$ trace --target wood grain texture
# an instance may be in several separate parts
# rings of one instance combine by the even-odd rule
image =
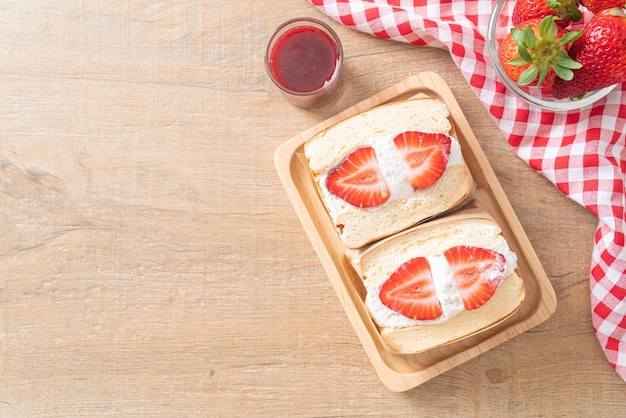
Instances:
[[[445,51],[415,47],[368,37],[332,22],[304,0],[226,1],[91,0],[59,1],[5,0],[0,5],[0,315],[0,417],[40,416],[419,416],[624,416],[626,387],[605,359],[591,327],[588,273],[596,219],[516,157]],[[379,381],[280,183],[271,158],[277,146],[307,128],[420,71],[437,71],[451,88],[494,169],[557,293],[558,307],[550,320],[407,393],[392,393]],[[263,48],[271,31],[282,21],[297,16],[313,16],[328,22],[342,38],[346,68],[340,94],[329,104],[309,112],[289,106],[271,84],[263,67]]]

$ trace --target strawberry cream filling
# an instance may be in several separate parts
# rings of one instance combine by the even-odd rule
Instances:
[[[443,323],[465,310],[463,299],[452,270],[444,255],[425,256],[429,264],[436,295],[443,311],[442,315],[435,319],[425,320],[418,320],[409,318],[396,311],[389,308],[381,301],[380,294],[385,281],[366,284],[367,293],[365,302],[376,323],[380,326],[390,328],[399,328],[423,324],[436,324]],[[502,239],[498,246],[492,250],[502,255],[506,262],[503,275],[493,276],[493,280],[504,278],[513,273],[517,265],[517,257],[514,252],[510,250],[506,241]]]
[[[370,138],[362,142],[361,147],[372,147],[375,151],[380,171],[390,193],[387,202],[408,197],[414,194],[415,189],[408,178],[404,162],[401,153],[394,143],[394,139],[398,134]],[[331,217],[335,219],[343,213],[353,211],[356,207],[329,191],[326,185],[328,176],[337,168],[338,164],[329,168],[316,176],[316,180],[319,184],[322,196]],[[460,146],[456,138],[451,137],[450,153],[447,160],[447,167],[464,164],[464,162]],[[374,211],[381,206],[376,206],[362,209]]]

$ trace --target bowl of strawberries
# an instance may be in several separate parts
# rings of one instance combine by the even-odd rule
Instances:
[[[498,0],[490,18],[487,37],[489,54],[500,79],[507,89],[526,102],[544,109],[556,111],[566,111],[580,109],[596,102],[611,92],[618,83],[626,82],[626,12],[623,8],[625,0]]]

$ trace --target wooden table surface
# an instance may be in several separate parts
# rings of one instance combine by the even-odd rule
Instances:
[[[48,1],[6,0],[0,3],[0,369],[0,417],[89,416],[377,416],[548,417],[625,416],[626,386],[605,359],[591,326],[588,275],[596,219],[517,158],[446,52],[385,41],[341,27],[304,0],[227,1],[173,0]],[[364,351],[278,179],[271,157],[281,143],[323,120],[421,71],[435,71],[449,84],[494,169],[554,287],[559,302],[555,313],[545,323],[405,393],[390,392],[381,382]],[[341,92],[332,102],[314,110],[295,109],[282,98],[265,73],[262,53],[269,34],[282,21],[299,16],[317,17],[331,25],[341,37],[345,54],[345,72]]]

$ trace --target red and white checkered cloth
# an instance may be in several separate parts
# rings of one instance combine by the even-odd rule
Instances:
[[[498,78],[488,56],[486,37],[489,18],[496,2],[492,0],[438,0],[308,0],[325,14],[348,27],[383,38],[417,45],[447,49],[463,75],[502,131],[517,155],[555,184],[565,194],[594,213],[599,219],[592,256],[590,284],[593,326],[608,360],[626,382],[626,250],[624,246],[625,229],[626,129],[626,87],[620,85],[604,99],[592,106],[579,111],[557,113],[530,108],[508,91]]]

